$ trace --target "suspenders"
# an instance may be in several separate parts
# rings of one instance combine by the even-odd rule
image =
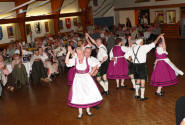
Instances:
[[[107,53],[106,47],[105,49],[102,45],[102,47],[99,47],[105,50]]]
[[[134,52],[134,48],[131,50],[133,50],[134,58],[134,62],[133,62],[134,64],[136,60],[140,63],[137,57],[139,49],[140,49],[140,45],[139,48],[138,48],[136,53]]]

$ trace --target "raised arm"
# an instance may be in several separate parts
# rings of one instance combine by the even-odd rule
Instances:
[[[91,42],[97,46],[96,43],[96,41],[87,33],[86,32],[87,37],[91,40]]]
[[[161,37],[165,35],[164,34],[160,34],[153,43],[156,45]]]
[[[88,35],[85,35],[86,40],[89,46],[92,47],[92,44],[89,39]]]
[[[164,36],[161,37],[162,40],[163,50],[166,51],[166,45]]]
[[[72,51],[72,50],[71,46],[68,46],[68,51],[65,59],[65,63],[68,64],[69,64],[69,58]]]

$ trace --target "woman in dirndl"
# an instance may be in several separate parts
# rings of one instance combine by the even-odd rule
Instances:
[[[166,50],[166,46],[164,36],[161,37],[162,40],[158,45],[155,52],[156,58],[156,60],[153,72],[151,78],[150,84],[153,86],[158,87],[156,92],[154,93],[158,96],[162,96],[165,94],[160,90],[164,87],[174,85],[178,83],[177,75],[179,74],[181,75],[185,74],[180,70],[171,62],[167,56],[168,54]]]
[[[92,116],[92,113],[90,112],[90,108],[99,105],[102,101],[102,97],[97,87],[95,82],[92,77],[92,75],[96,69],[97,68],[93,68],[89,73],[90,67],[95,67],[100,64],[100,63],[96,61],[95,63],[91,58],[86,58],[83,53],[83,51],[81,48],[77,48],[76,50],[77,56],[76,58],[69,59],[70,53],[71,55],[72,50],[69,46],[68,49],[68,51],[65,62],[67,63],[65,64],[69,67],[75,66],[76,71],[73,82],[72,86],[71,86],[68,98],[68,105],[71,107],[78,108],[79,110],[79,114],[77,118],[80,119],[82,118],[83,114],[82,109],[86,107],[86,111],[87,115]]]
[[[116,40],[116,44],[112,49],[110,53],[110,60],[111,60],[108,66],[107,74],[107,78],[110,79],[115,79],[117,84],[116,90],[117,89],[121,88],[120,87],[120,83],[119,83],[121,79],[121,87],[123,88],[127,86],[123,84],[125,79],[129,79],[128,72],[128,63],[126,59],[124,57],[125,52],[126,52],[130,49],[126,48],[128,47],[122,46],[122,40],[121,38],[117,38]]]

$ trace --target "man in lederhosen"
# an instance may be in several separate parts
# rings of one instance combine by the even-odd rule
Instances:
[[[136,80],[135,93],[136,91],[135,96],[135,98],[138,99],[140,98],[141,101],[148,100],[146,99],[148,98],[144,97],[145,89],[145,80],[147,79],[147,75],[146,60],[147,53],[153,48],[154,48],[157,43],[163,34],[159,35],[155,41],[150,44],[146,45],[143,45],[143,39],[140,39],[136,40],[136,44],[138,44],[131,49],[131,50],[126,53],[124,57],[127,59],[130,59],[130,56],[133,63],[134,72],[134,76]],[[141,91],[141,96],[139,96],[139,88]]]
[[[108,66],[108,56],[106,47],[103,44],[101,38],[96,39],[96,41],[87,33],[86,32],[86,36],[90,39],[92,43],[96,45],[99,49],[97,54],[97,58],[101,63],[101,68],[100,66],[99,71],[97,75],[97,80],[101,86],[102,86],[104,90],[103,94],[109,95],[108,86],[108,82],[106,74]]]

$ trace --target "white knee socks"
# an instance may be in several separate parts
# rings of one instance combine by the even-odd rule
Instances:
[[[144,98],[145,88],[146,87],[141,87],[141,98]]]
[[[108,91],[108,80],[104,80],[105,85],[105,89],[103,90]]]
[[[135,81],[135,79],[131,79],[132,85],[133,83],[133,88],[136,88]]]
[[[136,94],[134,95],[139,96],[139,94],[140,84],[137,84],[136,82],[135,90]]]
[[[162,87],[158,87],[157,92],[157,93],[161,93],[161,91]]]
[[[79,116],[81,116],[83,114],[82,109],[83,108],[79,108]]]
[[[103,87],[104,91],[106,91],[105,83],[101,80],[98,81],[101,86]]]
[[[86,108],[86,112],[90,115],[93,113],[90,112],[90,108]]]

